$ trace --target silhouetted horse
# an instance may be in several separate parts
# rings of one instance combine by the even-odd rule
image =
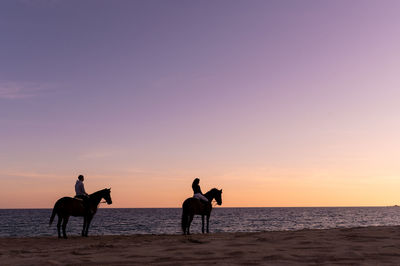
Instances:
[[[203,203],[198,199],[193,197],[185,200],[182,205],[182,226],[183,234],[190,234],[190,226],[193,219],[194,215],[202,215],[202,233],[204,233],[204,216],[206,216],[207,222],[207,228],[206,232],[209,233],[209,220],[212,208],[212,200],[215,199],[218,205],[222,205],[222,189],[220,190],[214,188],[203,195],[208,199],[209,203]]]
[[[55,203],[50,220],[49,225],[51,225],[53,221],[56,214],[57,214],[58,218],[57,228],[58,232],[58,237],[61,238],[60,227],[62,222],[63,237],[67,239],[66,232],[66,226],[68,222],[70,216],[83,216],[84,220],[82,232],[82,236],[88,236],[88,232],[91,220],[96,212],[99,204],[103,198],[108,204],[112,204],[110,193],[110,189],[104,189],[91,194],[88,197],[88,201],[87,205],[89,210],[85,210],[83,203],[83,200],[75,198],[68,197],[64,197],[60,199]]]

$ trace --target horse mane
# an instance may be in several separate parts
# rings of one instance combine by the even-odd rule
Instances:
[[[98,196],[96,195],[100,194],[106,190],[109,190],[106,188],[95,192],[91,194],[89,194],[89,197]]]
[[[219,191],[217,188],[213,188],[209,190],[209,191],[204,194],[204,195],[208,195],[217,191]]]

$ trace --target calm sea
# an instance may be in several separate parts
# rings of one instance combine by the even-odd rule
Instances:
[[[213,209],[210,221],[210,232],[248,232],[267,231],[313,229],[341,228],[350,227],[400,225],[400,207],[332,207],[326,208],[322,207],[308,208],[217,208]],[[181,234],[180,224],[181,218],[181,209],[177,208],[133,209],[99,209],[92,222],[89,234],[94,235],[163,234]],[[56,218],[51,227],[47,226],[52,209],[0,209],[0,237],[56,236]],[[81,217],[71,217],[67,229],[68,235],[80,235],[83,220]],[[191,233],[201,233],[201,216],[196,216],[192,224]]]

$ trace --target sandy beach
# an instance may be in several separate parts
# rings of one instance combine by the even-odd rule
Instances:
[[[396,265],[400,264],[400,227],[366,227],[364,228],[288,231],[280,232],[238,233],[227,233],[203,235],[197,234],[188,236],[178,235],[140,235],[118,236],[91,236],[84,238],[73,236],[66,240],[53,237],[19,238],[0,238],[0,257],[1,265],[119,265],[265,265]]]

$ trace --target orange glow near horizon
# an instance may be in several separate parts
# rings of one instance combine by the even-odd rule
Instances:
[[[200,184],[204,193],[214,187],[223,189],[223,203],[221,207],[304,207],[327,206],[390,206],[399,203],[397,187],[400,187],[400,180],[395,176],[383,173],[377,178],[378,173],[367,174],[348,171],[344,172],[335,171],[325,172],[315,169],[279,170],[264,170],[247,174],[238,170],[233,174],[214,176],[200,176],[201,180]],[[143,178],[130,178],[126,176],[114,176],[111,181],[107,176],[87,176],[85,182],[86,190],[91,193],[106,187],[111,187],[113,202],[110,206],[103,205],[99,207],[128,208],[179,207],[185,198],[192,196],[191,186],[192,178],[163,176]],[[57,199],[64,196],[73,196],[74,178],[64,177],[46,177],[40,181],[47,180],[39,186],[35,176],[31,181],[25,181],[26,187],[15,187],[12,182],[7,185],[9,189],[3,191],[0,208],[51,208]]]

